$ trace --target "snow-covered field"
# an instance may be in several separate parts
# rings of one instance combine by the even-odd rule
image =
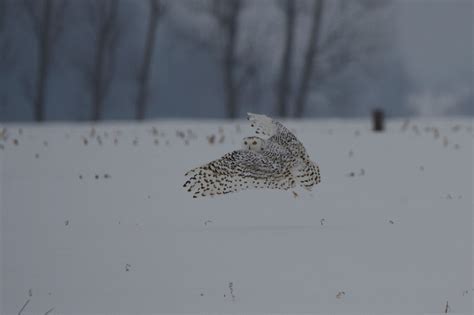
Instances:
[[[216,158],[239,146],[241,138],[252,133],[246,122],[157,121],[141,125],[121,123],[90,125],[6,125],[0,127],[1,273],[0,314],[122,314],[193,313],[403,313],[472,313],[473,292],[473,119],[390,121],[386,133],[372,134],[368,121],[312,120],[288,123],[305,145],[312,158],[320,164],[322,183],[312,191],[249,191],[213,198],[195,199],[181,187],[187,170]]]

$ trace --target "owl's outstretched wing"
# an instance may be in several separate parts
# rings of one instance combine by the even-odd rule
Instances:
[[[295,135],[282,124],[264,115],[248,113],[248,120],[251,122],[251,126],[256,128],[256,133],[268,136],[266,151],[263,154],[282,161],[291,166],[291,175],[295,178],[298,185],[308,190],[321,181],[321,177],[318,164],[311,161],[302,143],[297,139]]]
[[[198,167],[186,173],[188,179],[183,185],[188,191],[193,193],[194,198],[211,195],[219,195],[254,188],[282,189],[286,190],[295,186],[295,180],[291,173],[290,169],[283,164],[272,160],[255,151],[251,151],[237,150],[229,153],[218,159],[200,167]]]
[[[256,128],[255,132],[264,136],[271,137],[277,134],[292,134],[288,129],[279,122],[274,120],[266,115],[250,113],[247,113],[248,117],[247,119],[250,121],[252,127]]]
[[[255,133],[270,137],[267,140],[269,144],[273,144],[273,146],[269,146],[269,150],[282,150],[277,148],[279,146],[284,148],[293,156],[300,159],[308,159],[305,148],[292,132],[281,123],[265,115],[248,113],[248,119],[250,122],[252,127],[256,128]]]

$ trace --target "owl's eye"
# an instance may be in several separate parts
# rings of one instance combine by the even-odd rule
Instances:
[[[246,146],[248,144],[246,140],[244,143]]]
[[[254,140],[252,144],[255,145],[258,143],[255,141]]]

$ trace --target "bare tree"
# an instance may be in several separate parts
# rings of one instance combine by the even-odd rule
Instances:
[[[5,73],[6,71],[11,65],[12,54],[11,39],[8,33],[7,26],[7,22],[8,12],[10,9],[10,0],[0,0],[0,72]]]
[[[62,0],[23,0],[22,4],[29,18],[37,44],[37,69],[34,87],[33,103],[34,105],[34,117],[36,121],[44,121],[48,83],[53,59],[54,49],[63,30],[64,13],[66,6],[66,1]]]
[[[294,47],[296,24],[295,26],[297,12],[296,11],[296,5],[294,0],[284,0],[278,3],[284,15],[285,21],[285,32],[284,47],[281,60],[280,71],[276,89],[277,95],[278,113],[280,117],[286,117],[288,113],[288,101],[291,94],[291,87],[292,63]]]
[[[223,84],[223,92],[225,100],[225,105],[227,117],[232,118],[236,118],[245,92],[250,86],[250,82],[257,82],[257,70],[259,61],[256,52],[255,39],[243,39],[243,34],[242,15],[249,1],[242,0],[206,0],[208,1],[189,2],[187,3],[192,10],[194,15],[198,14],[207,18],[213,23],[211,29],[205,29],[200,32],[193,29],[189,32],[180,32],[180,35],[195,44],[199,48],[208,50],[212,56],[216,58]],[[255,95],[259,93],[254,90]]]
[[[92,106],[91,120],[95,121],[102,120],[105,101],[110,89],[115,73],[118,43],[122,29],[121,21],[119,15],[119,0],[89,0],[83,3],[83,12],[87,18],[88,26],[91,32],[92,47],[91,57],[87,54],[82,54],[81,59],[78,63],[79,69],[83,75],[86,87],[90,94]]]
[[[362,60],[361,56],[366,56],[377,50],[378,40],[375,36],[365,36],[369,33],[367,29],[361,29],[361,23],[378,9],[386,6],[389,1],[365,0],[352,1],[336,0],[331,2],[324,0],[301,1],[282,0],[277,4],[284,14],[285,36],[283,43],[283,51],[279,75],[276,82],[276,88],[277,110],[281,117],[288,113],[287,107],[290,99],[294,105],[294,116],[302,117],[306,109],[309,95],[312,90],[340,74],[350,65]],[[294,42],[295,33],[297,30],[298,18],[307,17],[309,21],[308,37],[304,39],[303,53],[299,54]],[[292,89],[291,82],[296,82],[296,89]],[[296,68],[296,62],[300,57],[302,61]]]
[[[8,9],[7,4],[7,0],[0,0],[0,32],[2,32],[4,30],[6,22],[7,10]]]
[[[302,117],[304,112],[311,80],[314,71],[315,61],[318,55],[318,44],[321,32],[322,16],[324,0],[316,0],[313,5],[312,22],[305,55],[301,75],[299,81],[299,85],[296,96],[295,107],[296,107],[295,114],[296,117]]]
[[[136,106],[136,119],[143,120],[145,116],[149,93],[149,85],[152,63],[152,58],[155,46],[157,30],[160,18],[162,17],[164,10],[164,5],[162,0],[149,0],[149,8],[150,12],[148,24],[148,28],[146,38],[142,63],[137,81],[139,89]]]
[[[197,43],[200,47],[204,47],[212,52],[217,58],[223,81],[227,116],[234,119],[237,115],[237,111],[239,100],[240,89],[241,85],[237,76],[239,61],[237,54],[240,27],[239,23],[244,4],[244,0],[229,0],[225,1],[213,0],[203,2],[199,3],[200,5],[194,7],[195,11],[207,16],[213,21],[216,28],[216,36],[213,38],[202,38],[191,36],[189,38]]]
[[[0,0],[0,74],[5,74],[10,65],[11,49],[10,41],[6,33],[7,15],[8,17],[7,11],[9,8],[7,0]],[[0,113],[3,113],[7,106],[8,98],[7,93],[7,89],[2,87],[0,90]]]
[[[238,64],[237,57],[237,52],[239,25],[239,21],[243,5],[243,1],[239,0],[230,0],[226,1],[212,0],[209,13],[216,22],[220,30],[220,37],[223,42],[223,45],[221,59],[222,61],[221,68],[224,81],[224,87],[228,117],[233,118],[237,117],[238,97],[239,97],[238,84],[236,78],[236,69]]]

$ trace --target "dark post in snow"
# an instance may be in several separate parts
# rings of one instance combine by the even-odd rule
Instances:
[[[373,131],[377,132],[381,132],[384,131],[384,113],[382,110],[378,109],[372,111],[372,119]]]

